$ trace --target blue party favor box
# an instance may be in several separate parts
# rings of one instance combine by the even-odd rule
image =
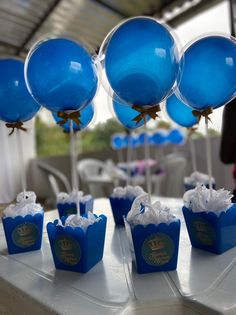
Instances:
[[[225,212],[222,211],[219,215],[213,212],[195,212],[183,206],[183,212],[189,236],[192,246],[197,248],[218,254],[221,254],[226,251],[236,246],[236,205],[232,205],[232,207]]]
[[[69,216],[69,215],[73,214],[77,214],[77,207],[76,203],[72,202],[74,203],[57,203],[57,205],[59,216],[60,218]],[[85,201],[86,202],[80,201],[80,215],[83,215],[88,213],[88,211],[93,212],[93,208],[94,200],[92,196],[91,197],[91,198]]]
[[[175,270],[177,266],[180,230],[180,220],[174,221],[168,224],[166,223],[161,223],[157,225],[151,224],[146,226],[140,225],[131,226],[125,218],[125,225],[127,233],[128,239],[130,236],[132,240],[130,243],[132,244],[131,251],[134,255],[133,258],[136,264],[136,268],[138,273],[145,273]]]
[[[103,255],[107,218],[103,215],[99,215],[100,220],[89,226],[86,231],[79,227],[73,228],[69,226],[65,226],[57,225],[59,220],[56,220],[47,224],[47,230],[54,262],[56,269],[60,269],[72,271],[85,273],[87,272],[102,259]],[[66,218],[62,217],[62,223],[64,224]]]
[[[43,222],[44,216],[43,212],[41,213],[37,213],[34,215],[18,216],[14,218],[10,217],[2,217],[2,221],[6,239],[9,254],[13,254],[26,252],[41,249],[42,238]]]
[[[112,211],[114,220],[116,225],[124,225],[124,221],[123,217],[127,215],[127,214],[130,210],[132,206],[133,202],[135,198],[119,198],[110,196],[109,198]]]

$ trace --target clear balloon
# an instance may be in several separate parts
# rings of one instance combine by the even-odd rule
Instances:
[[[31,49],[27,57],[25,67],[25,77],[29,91],[38,102],[51,111],[55,112],[62,111],[77,111],[82,109],[86,106],[91,103],[96,93],[98,82],[97,72],[92,57],[82,46],[75,42],[64,38],[55,38],[40,42]]]
[[[145,120],[143,118],[138,122],[134,120],[134,119],[140,115],[140,113],[131,107],[128,107],[123,104],[117,100],[115,99],[113,99],[112,103],[114,112],[116,116],[119,121],[125,128],[133,130],[134,129],[136,129],[144,125],[145,124]],[[146,121],[148,121],[152,118],[148,115],[146,115]]]
[[[157,22],[154,18],[144,17],[136,17],[125,21],[116,27],[106,38],[101,48],[99,55],[104,57],[104,65],[107,79],[114,93],[125,103],[145,107],[149,107],[158,104],[167,97],[174,85],[179,71],[179,56],[177,47],[173,37],[167,27]]]
[[[23,122],[27,121],[34,117],[40,108],[40,105],[32,98],[27,89],[24,78],[24,62],[18,59],[10,58],[8,59],[0,59],[0,67],[1,71],[0,80],[0,120],[10,123]]]
[[[178,88],[177,93],[183,101],[194,109],[199,110],[203,110],[210,107],[217,108],[225,104],[235,96],[236,90],[236,43],[235,39],[222,36],[207,36],[196,41],[187,48],[182,58],[180,65],[181,71],[181,75],[178,80]]]
[[[189,128],[193,126],[198,123],[198,119],[197,117],[193,115],[193,109],[188,106],[184,103],[174,94],[172,94],[166,101],[166,110],[169,116],[174,122],[183,127]]]
[[[178,129],[172,129],[169,133],[168,137],[168,141],[173,144],[177,145],[181,145],[185,143],[185,139],[186,139],[185,135]]]
[[[73,130],[76,132],[85,129],[90,124],[93,119],[94,115],[94,105],[92,104],[90,104],[80,111],[80,117],[79,119],[81,123],[80,125],[73,121]],[[70,120],[68,120],[65,124],[61,125],[64,131],[69,133],[70,131]],[[58,117],[57,113],[52,113],[53,117],[56,122],[56,123],[62,120],[62,119]]]

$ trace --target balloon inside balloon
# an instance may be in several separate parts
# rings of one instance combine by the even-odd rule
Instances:
[[[79,119],[81,123],[80,125],[73,121],[73,128],[74,132],[76,132],[84,129],[89,125],[92,120],[94,116],[94,106],[93,104],[89,104],[87,107],[80,111],[80,115]],[[65,132],[69,133],[70,131],[70,120],[67,120],[66,124],[60,125],[63,129]],[[61,121],[63,120],[59,117],[58,117],[57,113],[52,113],[54,119],[57,123]]]
[[[27,89],[24,78],[24,62],[18,59],[10,58],[8,59],[0,59],[0,67],[1,71],[0,80],[0,120],[10,123],[23,122],[27,121],[34,117],[40,108],[40,105],[32,98]]]
[[[114,29],[114,30],[105,40],[101,49],[105,49],[105,58],[104,63],[106,75],[113,92],[125,103],[132,105],[138,105],[144,107],[153,106],[158,104],[168,96],[173,87],[179,71],[179,54],[174,39],[167,28],[152,18],[144,17],[138,17],[127,20]]]
[[[225,104],[235,96],[236,90],[236,41],[233,39],[221,36],[208,36],[196,41],[190,46],[186,50],[181,60],[180,66],[181,74],[178,80],[178,88],[177,92],[183,102],[195,109],[200,111],[210,107],[217,108]]]
[[[162,130],[160,130],[156,131],[152,136],[151,139],[151,143],[159,146],[166,144],[168,141],[168,136],[167,132]]]
[[[166,110],[169,116],[174,122],[183,127],[189,128],[193,126],[198,123],[198,119],[193,113],[193,109],[185,104],[174,94],[171,95],[171,96],[167,98],[166,103]]]
[[[146,122],[150,120],[152,118],[148,115],[146,115],[146,119],[143,118],[142,117],[140,121],[136,121],[135,118],[139,118],[138,117],[140,114],[141,113],[131,107],[128,107],[116,99],[113,98],[112,104],[113,106],[114,112],[116,116],[119,121],[125,128],[130,129],[136,129],[144,125],[146,120]]]
[[[114,134],[111,138],[111,145],[113,149],[118,150],[125,148],[127,145],[127,139],[124,138],[127,137],[123,134]]]
[[[185,137],[183,133],[178,129],[172,129],[169,134],[168,137],[169,142],[176,145],[180,145],[184,144],[185,140]]]
[[[75,42],[64,38],[55,38],[40,42],[31,49],[27,57],[25,67],[25,77],[29,91],[38,102],[51,111],[55,112],[62,111],[77,111],[82,109],[89,104],[90,104],[96,93],[98,82],[97,73],[91,56],[82,46]]]

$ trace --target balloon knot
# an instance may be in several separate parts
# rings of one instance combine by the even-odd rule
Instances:
[[[201,118],[201,117],[205,117],[206,122],[208,119],[211,123],[212,122],[209,116],[209,115],[213,113],[213,108],[209,107],[202,111],[193,110],[192,112],[194,116],[198,118],[198,123],[200,122]]]
[[[4,125],[8,128],[12,128],[11,132],[9,133],[9,137],[10,136],[14,133],[15,129],[21,130],[25,132],[28,130],[24,127],[23,126],[23,122],[19,121],[17,122],[11,123],[7,123]]]
[[[56,123],[60,125],[61,126],[62,126],[66,123],[67,123],[68,120],[72,120],[74,122],[80,127],[81,122],[80,119],[80,115],[81,117],[80,111],[75,111],[70,113],[64,112],[59,111],[57,114],[58,117],[62,119],[63,120],[61,120]]]
[[[144,108],[141,106],[137,105],[133,105],[132,108],[138,112],[140,112],[139,113],[136,117],[131,120],[134,121],[135,121],[137,125],[141,120],[146,118],[146,116],[150,116],[151,118],[155,120],[158,116],[159,117],[157,113],[161,111],[160,105],[159,104],[149,108]]]

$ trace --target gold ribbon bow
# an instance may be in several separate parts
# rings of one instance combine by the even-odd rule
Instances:
[[[70,120],[74,121],[79,127],[81,123],[80,118],[80,111],[75,111],[70,113],[64,112],[58,112],[57,115],[59,118],[63,119],[63,120],[57,122],[57,124],[61,125],[60,126],[64,125],[68,120]]]
[[[11,123],[7,123],[4,125],[8,128],[12,128],[11,132],[9,134],[10,137],[14,132],[16,128],[17,129],[24,131],[25,132],[28,130],[24,127],[23,126],[23,122],[19,121],[20,122]]]
[[[160,106],[161,105],[156,105],[152,107],[148,108],[144,108],[141,106],[137,105],[133,105],[132,108],[138,112],[140,113],[136,116],[136,117],[131,120],[136,122],[137,125],[141,120],[146,118],[147,114],[148,115],[153,119],[155,120],[158,116],[159,117],[157,113],[160,111],[161,111]]]
[[[202,116],[205,117],[206,122],[208,119],[211,123],[211,120],[209,116],[209,115],[213,113],[213,108],[210,107],[202,111],[193,110],[192,112],[194,116],[198,118],[198,123],[199,123]]]

